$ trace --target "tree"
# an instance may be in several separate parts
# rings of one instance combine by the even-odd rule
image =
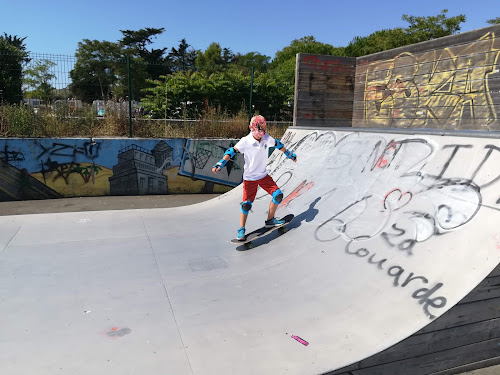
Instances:
[[[500,24],[500,17],[496,17],[498,18],[491,19],[486,21],[487,23],[492,25],[496,24]]]
[[[226,48],[225,47],[222,51],[222,56],[221,56],[223,65],[226,69],[232,62],[234,62],[235,55],[230,49]]]
[[[29,62],[28,53],[24,44],[25,38],[5,34],[0,37],[0,102],[6,102],[12,104],[19,103],[23,100],[22,90],[23,64]]]
[[[171,67],[172,71],[183,71],[194,70],[197,68],[195,63],[198,51],[194,49],[187,43],[185,39],[182,39],[177,49],[172,47],[170,52],[168,56],[171,63]]]
[[[243,68],[241,69],[248,74],[251,72],[251,68],[253,67],[255,72],[259,73],[263,73],[267,72],[270,62],[271,58],[269,56],[263,55],[257,52],[250,52],[244,55],[238,54],[237,53],[233,59],[233,63],[235,67]]]
[[[342,51],[342,56],[358,57],[395,48],[406,45],[411,44],[409,34],[402,28],[396,28],[394,29],[385,29],[377,31],[365,37],[356,36]]]
[[[407,28],[403,28],[385,29],[377,31],[365,37],[355,37],[341,53],[340,56],[346,56],[357,57],[379,52],[437,38],[454,34],[460,30],[460,24],[466,20],[465,14],[447,18],[447,14],[448,10],[444,9],[437,16],[419,17],[403,15],[402,19],[410,24]]]
[[[293,40],[290,45],[284,48],[276,53],[274,58],[271,63],[271,69],[274,69],[280,65],[288,62],[291,60],[295,60],[297,52],[298,53],[323,54],[328,55],[338,55],[339,49],[329,44],[325,44],[317,41],[314,36],[306,36],[299,39]]]
[[[210,75],[216,72],[219,72],[225,69],[230,58],[228,49],[225,49],[225,54],[223,57],[223,51],[219,43],[214,42],[203,52],[199,51],[195,62],[197,70],[206,74],[206,75]]]
[[[78,43],[78,49],[75,55],[77,59],[74,68],[70,72],[71,82],[70,89],[75,96],[84,101],[91,102],[96,99],[107,99],[116,95],[115,91],[117,88],[120,78],[116,73],[120,60],[122,67],[124,64],[120,46],[112,42],[85,39]]]
[[[293,106],[290,105],[293,103],[293,96],[294,88],[280,81],[280,77],[275,73],[268,74],[264,73],[257,76],[254,83],[253,106],[253,112],[261,114],[268,120],[292,120]]]
[[[25,69],[24,74],[25,76],[23,80],[28,90],[25,97],[32,98],[39,98],[42,100],[47,100],[51,98],[55,89],[50,83],[57,76],[51,72],[51,68],[55,66],[55,63],[46,59],[36,61],[30,68]]]
[[[461,29],[460,24],[466,21],[466,15],[460,15],[453,17],[447,17],[448,10],[444,9],[439,14],[435,16],[421,17],[409,16],[405,14],[402,17],[403,20],[408,22],[409,26],[405,30],[410,38],[409,43],[416,43],[455,34]]]
[[[124,47],[135,50],[134,54],[137,54],[141,57],[147,61],[149,56],[156,55],[157,57],[156,53],[152,53],[152,51],[162,51],[162,55],[165,52],[166,48],[157,50],[152,49],[150,52],[146,47],[148,45],[154,42],[152,38],[163,33],[165,29],[163,28],[146,28],[135,31],[131,30],[119,30],[124,36],[120,42]]]
[[[165,58],[164,55],[168,48],[154,49],[148,49],[147,46],[153,43],[153,38],[163,33],[165,29],[163,28],[146,28],[135,31],[133,30],[120,30],[124,37],[119,42],[122,47],[127,51],[130,56],[140,57],[147,65],[148,78],[153,80],[159,78],[159,76],[171,73],[169,57]]]

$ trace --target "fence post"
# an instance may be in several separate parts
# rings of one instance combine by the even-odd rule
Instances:
[[[254,66],[252,66],[251,73],[250,93],[249,98],[249,121],[251,120],[252,116],[252,96],[253,90],[254,72]]]
[[[129,138],[132,138],[133,134],[132,133],[132,107],[131,102],[132,98],[131,81],[130,57],[131,56],[126,56],[127,66],[128,89],[128,99],[129,129]]]

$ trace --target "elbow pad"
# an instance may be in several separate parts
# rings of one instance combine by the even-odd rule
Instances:
[[[233,147],[229,148],[225,151],[224,157],[226,155],[229,155],[231,159],[232,158],[233,158],[236,153]]]
[[[276,143],[276,147],[279,151],[280,150],[284,147],[284,145],[280,140],[276,139],[275,138]]]

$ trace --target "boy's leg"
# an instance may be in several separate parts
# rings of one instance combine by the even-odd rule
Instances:
[[[269,207],[268,216],[266,221],[268,221],[272,219],[275,215],[275,213],[278,207],[279,206],[272,201],[271,200]]]
[[[240,227],[245,227],[248,215],[249,214],[244,214],[242,211],[240,214]]]
[[[244,180],[243,185],[243,200],[241,204],[240,223],[240,227],[245,227],[249,211],[255,198],[257,193],[258,185],[257,181],[248,181]]]
[[[259,184],[264,190],[270,194],[273,198],[270,203],[268,212],[268,216],[266,222],[274,218],[277,209],[282,198],[282,194],[281,191],[271,176],[267,175],[267,176],[260,180],[259,179]]]

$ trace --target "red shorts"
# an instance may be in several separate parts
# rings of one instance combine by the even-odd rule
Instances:
[[[249,200],[253,202],[256,196],[258,187],[260,186],[263,189],[268,193],[272,195],[275,191],[279,189],[274,181],[271,176],[268,175],[263,178],[259,180],[254,181],[250,181],[244,180],[243,183],[243,201],[245,202]]]

